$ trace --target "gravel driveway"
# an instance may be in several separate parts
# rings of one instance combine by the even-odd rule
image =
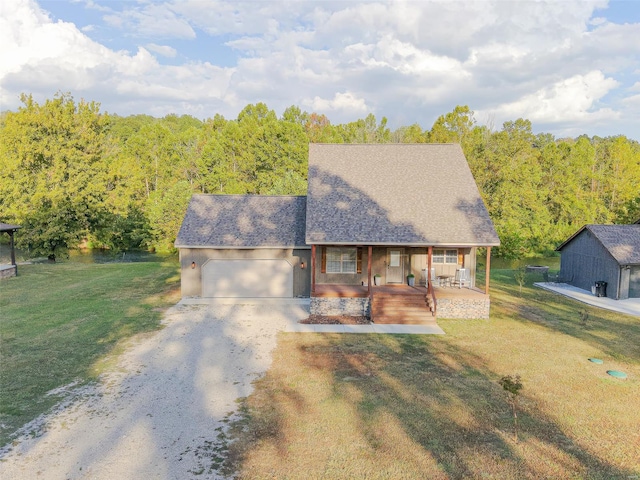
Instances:
[[[211,468],[211,445],[215,444],[225,420],[237,407],[236,400],[251,393],[253,381],[269,368],[277,332],[308,316],[308,306],[291,304],[186,305],[181,303],[171,308],[165,315],[163,330],[136,339],[119,358],[117,366],[102,376],[99,383],[88,387],[59,389],[69,397],[55,412],[35,421],[25,429],[25,434],[11,451],[0,452],[0,479],[160,479],[219,478]]]

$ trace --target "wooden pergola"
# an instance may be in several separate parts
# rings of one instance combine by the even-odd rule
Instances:
[[[16,269],[17,274],[17,266],[15,258],[15,250],[14,233],[22,227],[15,225],[3,223],[0,223],[0,233],[7,233],[10,238],[10,252],[11,263]]]

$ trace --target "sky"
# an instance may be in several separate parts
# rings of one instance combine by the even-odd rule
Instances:
[[[27,93],[40,103],[60,92],[70,92],[74,99],[100,102],[102,111],[121,115],[146,114],[161,117],[171,113],[205,119],[218,114],[233,120],[246,105],[263,102],[279,115],[292,104],[305,111],[325,114],[333,124],[354,121],[373,113],[379,121],[385,116],[391,129],[416,123],[429,130],[437,117],[465,104],[474,112],[478,123],[499,131],[504,122],[524,118],[532,121],[534,133],[551,133],[558,137],[625,135],[640,141],[640,0],[473,1],[322,1],[126,0],[3,0],[0,4],[0,110],[15,110],[21,106],[20,93]]]

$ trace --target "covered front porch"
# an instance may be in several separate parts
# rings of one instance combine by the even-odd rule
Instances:
[[[489,318],[489,272],[491,247],[487,247],[486,278],[482,290],[475,285],[477,247],[458,247],[339,246],[313,246],[311,258],[311,313],[323,315],[360,315],[370,317],[374,322],[397,323],[421,323],[435,319],[436,315],[445,318]]]
[[[443,284],[455,284],[459,273],[464,279],[463,286],[477,287],[476,274],[478,251],[479,246],[431,246],[427,247],[382,245],[370,246],[348,245],[312,245],[311,260],[311,297],[316,296],[317,287],[325,285],[366,286],[369,294],[372,286],[397,286],[412,283],[416,286],[434,287]],[[489,292],[490,264],[491,249],[489,245],[486,249],[485,278],[483,289],[487,295]]]

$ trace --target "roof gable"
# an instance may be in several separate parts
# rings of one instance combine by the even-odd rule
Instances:
[[[343,144],[339,145],[311,144],[309,148],[309,184],[307,206],[306,243],[311,244],[341,244],[466,245],[499,245],[499,240],[460,146],[452,144],[385,144],[365,145]]]
[[[587,230],[597,239],[616,261],[620,265],[640,265],[640,224],[635,224],[631,225],[585,225],[555,250],[559,251],[567,245],[583,231]]]
[[[306,211],[306,197],[292,196],[233,195],[194,195],[190,202],[175,243],[176,248],[202,247],[215,248],[299,247],[304,245],[304,231]]]

